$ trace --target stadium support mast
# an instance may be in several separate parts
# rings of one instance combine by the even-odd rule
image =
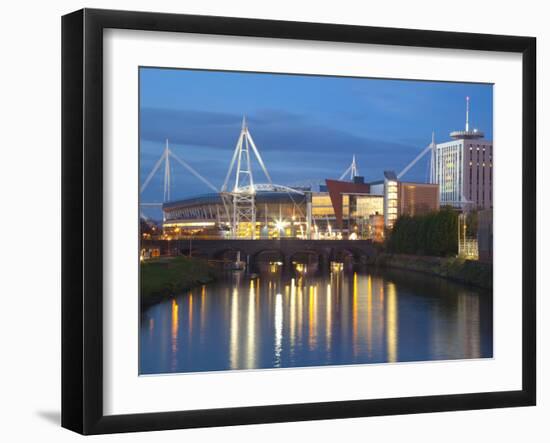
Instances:
[[[430,156],[430,170],[429,183],[432,184],[436,183],[436,168],[435,170],[436,152],[437,146],[435,140],[435,133],[436,132],[432,131],[432,138],[430,146],[431,147]]]
[[[169,152],[170,152],[168,143],[168,139],[166,139],[164,156],[165,158],[165,162],[164,185],[164,197],[163,201],[165,202],[170,201],[171,181],[171,176],[170,157]]]
[[[141,194],[147,187],[156,173],[164,162],[164,190],[163,201],[166,202],[171,200],[171,164],[170,160],[171,158],[177,161],[182,166],[211,189],[217,193],[218,189],[210,182],[186,162],[177,155],[170,149],[168,139],[166,138],[165,147],[162,154],[144,181],[140,189]]]
[[[162,154],[146,178],[140,189],[140,194],[146,189],[154,175],[159,170],[164,162],[164,188],[163,201],[166,202],[170,200],[171,188],[171,169],[170,160],[171,152],[169,146],[168,139],[166,139],[165,148]]]
[[[437,146],[435,142],[435,134],[432,130],[432,138],[431,143],[420,152],[402,171],[397,174],[397,178],[400,179],[419,161],[430,151],[430,172],[429,183],[436,183],[436,167],[435,163],[436,159],[436,152]]]
[[[249,131],[245,117],[243,117],[241,130],[226,177],[221,190],[221,194],[226,210],[231,217],[231,234],[232,238],[236,238],[238,234],[239,226],[245,223],[249,223],[250,229],[250,238],[256,239],[256,216],[255,193],[254,181],[251,158],[251,151],[259,164],[269,183],[272,185],[272,181],[267,169],[259,152]],[[228,188],[233,173],[234,179],[232,188]]]
[[[340,177],[339,180],[343,180],[349,173],[350,180],[352,180],[353,182],[354,177],[358,176],[358,169],[357,167],[355,155],[354,154],[352,158],[352,162],[350,165],[344,172]]]

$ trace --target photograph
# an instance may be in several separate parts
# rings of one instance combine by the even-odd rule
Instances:
[[[243,72],[139,66],[139,248],[136,252],[136,264],[139,268],[139,375],[220,371],[253,370],[493,358],[493,245],[493,84],[257,72]]]
[[[540,383],[550,366],[550,323],[543,320],[550,284],[550,247],[545,218],[550,218],[550,155],[542,155],[545,123],[550,122],[550,89],[540,85],[550,74],[550,27],[541,2],[529,1],[498,8],[492,3],[466,0],[453,9],[437,1],[347,2],[250,1],[154,2],[140,0],[5,2],[3,27],[2,113],[3,264],[2,377],[3,420],[0,441],[73,443],[91,435],[94,443],[123,441],[165,443],[189,440],[204,443],[333,443],[347,437],[413,443],[539,442],[549,433],[550,383]]]

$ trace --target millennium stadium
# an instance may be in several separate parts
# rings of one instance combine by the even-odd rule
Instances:
[[[286,238],[309,239],[369,239],[382,242],[386,230],[391,228],[396,219],[403,214],[415,215],[437,210],[439,206],[439,185],[433,182],[433,172],[428,183],[401,182],[401,177],[424,155],[429,152],[434,156],[435,146],[434,141],[398,175],[392,171],[385,171],[381,180],[368,183],[359,175],[355,155],[350,165],[338,179],[326,179],[320,182],[289,186],[274,183],[250,132],[247,122],[244,118],[240,133],[222,188],[218,189],[184,160],[172,151],[167,141],[164,151],[142,186],[141,191],[145,189],[155,174],[164,166],[164,193],[162,235],[165,239],[193,238],[210,239],[267,239]],[[210,187],[213,192],[175,201],[170,199],[171,161],[175,161],[198,179]],[[253,164],[262,171],[261,181],[253,173]]]

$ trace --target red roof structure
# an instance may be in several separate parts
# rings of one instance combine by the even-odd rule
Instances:
[[[354,182],[342,181],[326,179],[326,183],[328,191],[334,211],[338,228],[342,230],[343,224],[343,194],[366,194],[370,193],[370,185],[363,182]]]

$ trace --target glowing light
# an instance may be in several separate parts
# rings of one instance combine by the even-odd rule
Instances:
[[[349,240],[357,240],[358,237],[356,232],[354,232],[349,235]]]
[[[327,298],[326,299],[326,343],[327,349],[329,352],[331,347],[332,329],[332,306],[331,287],[330,283],[327,284],[326,293]]]
[[[387,331],[387,346],[388,362],[396,362],[397,360],[398,328],[398,314],[397,297],[395,285],[392,283],[388,283],[386,327]]]
[[[371,356],[372,350],[372,311],[373,307],[372,284],[372,278],[369,274],[367,281],[367,351],[369,356]]]
[[[357,319],[358,309],[358,289],[357,272],[354,272],[353,279],[353,287],[352,310],[352,319],[353,341],[353,346],[354,354],[358,353],[357,352],[357,334],[358,330],[357,325],[358,323]]]
[[[232,292],[230,307],[231,311],[230,320],[230,366],[233,370],[238,368],[239,344],[238,338],[239,334],[238,301],[238,289],[234,288]]]
[[[247,328],[247,339],[246,362],[246,368],[254,368],[256,365],[255,359],[256,355],[255,350],[255,345],[256,339],[255,335],[256,330],[255,325],[255,293],[253,281],[251,279],[251,285],[249,291],[248,309]]]
[[[313,349],[316,343],[316,334],[317,306],[317,302],[316,304],[317,299],[316,295],[317,295],[316,287],[310,285],[309,290],[309,345],[310,349]]]
[[[275,226],[278,232],[283,232],[288,225],[288,222],[281,219],[279,220],[275,220]]]
[[[274,366],[280,366],[281,362],[282,341],[283,335],[283,317],[282,294],[277,292],[275,302],[275,362]]]
[[[280,269],[280,268],[283,264],[282,262],[278,261],[276,262],[269,262],[269,272],[272,273],[277,273]]]
[[[166,223],[165,222],[164,227],[205,227],[214,226],[216,222],[179,222],[177,223]],[[177,233],[180,230],[176,230]]]
[[[176,369],[176,361],[177,363],[176,357],[178,345],[178,337],[179,315],[179,308],[177,302],[174,300],[172,300],[172,308],[171,312],[172,316],[171,341],[172,359],[172,369]]]
[[[190,292],[188,302],[189,300],[189,307],[188,305],[189,313],[189,335],[191,338],[193,326],[193,296]]]
[[[206,317],[206,304],[205,300],[206,294],[206,287],[204,284],[201,288],[200,307],[200,325],[201,343],[203,342],[204,336],[204,330],[206,326],[205,315]]]
[[[289,330],[290,336],[290,350],[294,349],[295,336],[296,326],[296,288],[294,284],[294,279],[292,279],[290,289],[290,332]]]

